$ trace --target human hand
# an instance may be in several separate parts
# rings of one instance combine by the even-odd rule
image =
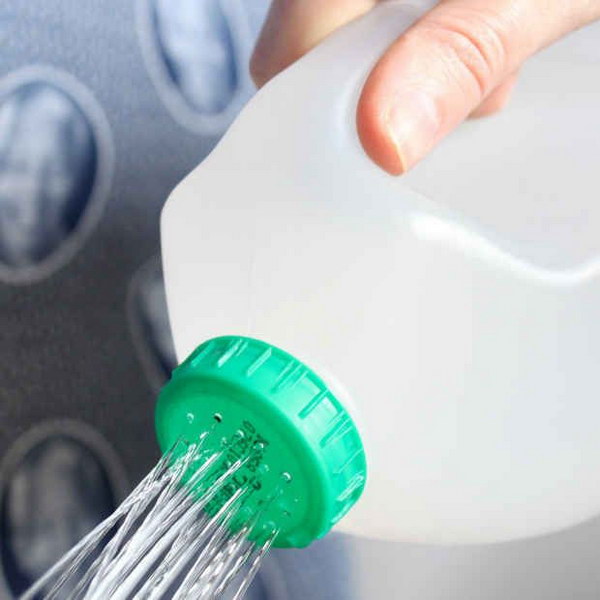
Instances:
[[[516,81],[518,69],[527,58],[567,33],[600,18],[600,0],[442,0],[396,40],[382,56],[368,77],[359,100],[356,117],[358,133],[367,154],[381,167],[392,174],[403,174],[422,158],[447,134],[468,116],[486,116],[501,109],[507,102]],[[251,72],[257,85],[262,85],[317,44],[334,30],[373,8],[378,0],[274,0],[251,61]]]

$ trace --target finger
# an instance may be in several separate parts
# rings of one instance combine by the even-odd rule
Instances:
[[[250,70],[255,83],[260,86],[307,52],[333,31],[372,8],[377,0],[274,0],[253,54],[250,65]]]
[[[517,82],[517,75],[513,74],[492,91],[470,114],[468,118],[477,118],[486,117],[501,111],[509,102]]]
[[[417,162],[454,127],[465,118],[530,55],[567,32],[580,26],[600,12],[600,2],[584,0],[444,0],[395,42],[377,64],[365,84],[357,110],[357,125],[360,138],[367,152],[376,163],[392,174],[401,174]]]

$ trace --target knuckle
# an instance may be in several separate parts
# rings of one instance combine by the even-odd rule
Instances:
[[[424,33],[435,46],[440,57],[446,65],[449,76],[463,82],[466,78],[474,83],[481,98],[485,97],[495,86],[498,80],[507,71],[509,59],[509,28],[498,15],[478,10],[437,18],[433,17],[424,24]]]
[[[257,86],[262,86],[267,82],[272,75],[270,66],[265,58],[265,54],[261,52],[259,47],[256,47],[252,55],[249,64],[249,70],[251,78]]]

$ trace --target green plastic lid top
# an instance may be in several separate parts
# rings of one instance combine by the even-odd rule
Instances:
[[[259,516],[255,531],[270,527],[279,531],[273,545],[281,547],[303,547],[326,534],[348,511],[360,497],[366,483],[366,462],[363,446],[355,425],[342,405],[314,372],[287,353],[264,342],[249,338],[229,336],[212,339],[199,346],[174,372],[170,381],[162,390],[156,408],[156,432],[161,449],[165,453],[181,439],[191,444],[203,434],[211,452],[224,452],[233,460],[260,447],[260,460],[248,460],[229,484],[229,496],[234,488],[244,486],[251,489],[242,509]]]

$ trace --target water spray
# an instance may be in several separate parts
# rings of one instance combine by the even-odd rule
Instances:
[[[243,337],[219,337],[202,344],[175,371],[160,395],[156,407],[156,433],[163,455],[160,461],[118,508],[23,596],[23,600],[44,599],[98,600],[220,598],[227,594],[236,600],[242,598],[270,547],[303,547],[324,536],[356,503],[366,483],[366,461],[362,443],[354,421],[323,380],[310,368],[287,353],[265,342]]]

